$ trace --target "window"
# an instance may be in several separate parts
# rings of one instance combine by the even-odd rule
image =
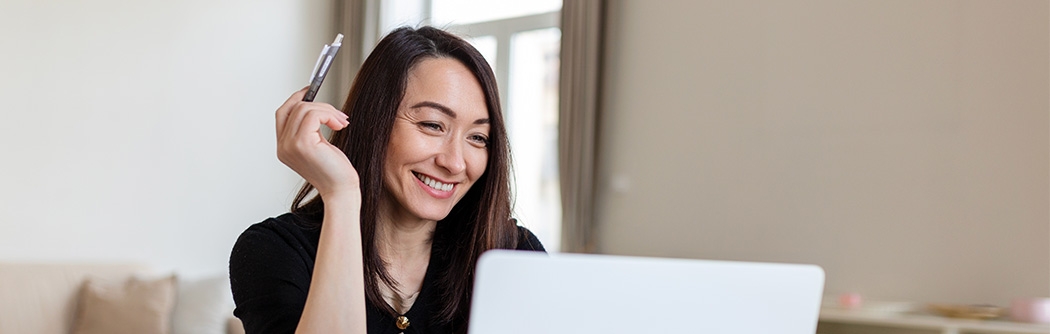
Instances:
[[[560,40],[559,15],[562,0],[498,1],[466,0],[374,0],[379,7],[379,37],[397,27],[427,24],[444,28],[466,38],[486,57],[496,74],[512,149],[513,171],[514,214],[521,224],[533,231],[549,251],[556,252],[560,249],[561,215],[557,153],[559,56]]]

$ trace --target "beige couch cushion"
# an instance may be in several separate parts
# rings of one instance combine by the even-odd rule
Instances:
[[[229,317],[227,325],[227,334],[245,334],[245,330],[242,322],[238,318],[234,317]]]
[[[138,278],[116,281],[89,278],[84,284],[81,291],[77,313],[74,322],[72,334],[167,334],[171,332],[171,315],[175,300],[176,277],[173,275],[165,278],[147,280]]]
[[[72,326],[78,293],[87,276],[105,279],[122,280],[134,274],[146,272],[146,266],[131,264],[46,264],[0,263],[0,333],[67,334]]]
[[[218,275],[209,277],[196,279],[185,279],[180,277],[177,300],[172,317],[172,334],[226,334],[228,330],[228,319],[234,318],[232,313],[234,306],[228,275]]]

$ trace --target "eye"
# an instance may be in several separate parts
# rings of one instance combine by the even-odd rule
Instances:
[[[426,130],[438,132],[442,132],[444,130],[443,129],[442,125],[436,122],[419,122],[418,125],[422,128]]]
[[[480,134],[470,135],[469,140],[478,145],[481,147],[487,147],[489,141],[488,137]]]

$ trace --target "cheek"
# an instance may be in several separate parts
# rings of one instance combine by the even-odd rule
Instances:
[[[397,174],[397,171],[401,163],[402,152],[402,148],[393,141],[388,145],[383,167],[384,171],[384,175],[388,178]],[[389,182],[391,180],[385,180]]]
[[[487,150],[480,149],[464,157],[467,161],[467,171],[468,177],[472,180],[477,180],[486,171],[488,160],[488,155]]]
[[[395,169],[401,165],[418,161],[424,158],[428,152],[432,150],[433,143],[427,141],[425,137],[413,132],[404,130],[400,131],[395,128],[387,147],[386,161],[388,169]]]

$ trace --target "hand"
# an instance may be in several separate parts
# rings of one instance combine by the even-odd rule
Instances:
[[[349,195],[360,198],[359,179],[357,172],[341,150],[328,142],[321,132],[321,125],[323,124],[336,131],[348,126],[347,115],[326,103],[301,101],[307,89],[306,87],[292,94],[276,112],[277,154],[279,160],[296,172],[317,189],[318,193],[322,198],[338,195]]]

